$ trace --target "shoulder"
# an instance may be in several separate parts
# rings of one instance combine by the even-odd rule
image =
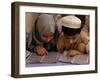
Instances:
[[[88,33],[83,30],[80,32],[81,39],[84,44],[88,44],[89,38],[89,37]]]

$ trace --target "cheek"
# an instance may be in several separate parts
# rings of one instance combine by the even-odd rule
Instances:
[[[69,39],[65,39],[65,42],[69,42],[70,40]]]
[[[46,38],[42,38],[43,42],[44,41],[48,40]]]
[[[76,41],[77,43],[78,38],[77,38],[73,40],[75,44]]]
[[[45,37],[41,37],[41,38],[44,42],[46,39]]]
[[[45,39],[49,42],[54,38],[52,37],[49,38]]]
[[[49,39],[52,40],[54,38],[52,37]]]
[[[65,39],[66,42],[70,44],[71,43],[72,44],[77,42],[77,39],[71,39],[71,40],[69,39]]]
[[[41,39],[45,42],[50,42],[53,38],[43,38]]]

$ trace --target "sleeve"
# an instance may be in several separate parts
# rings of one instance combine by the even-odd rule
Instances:
[[[88,33],[84,32],[86,31],[81,31],[80,36],[81,34],[81,43],[78,44],[78,50],[83,53],[86,53],[86,47],[89,41],[89,38]]]
[[[89,38],[88,33],[83,30],[82,29],[81,34],[80,32],[82,42],[87,45],[88,44]]]
[[[86,51],[86,45],[83,43],[79,43],[78,48],[79,51],[83,53],[87,52]]]
[[[32,35],[32,31],[31,34],[30,32],[26,38],[26,50],[31,51],[29,52],[34,52],[35,44],[36,46],[35,40],[33,40]]]

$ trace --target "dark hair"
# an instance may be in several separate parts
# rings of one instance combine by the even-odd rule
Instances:
[[[62,27],[62,32],[64,32],[64,34],[70,36],[74,36],[75,34],[79,34],[81,31],[82,27],[81,27],[77,29],[70,28],[63,26]]]

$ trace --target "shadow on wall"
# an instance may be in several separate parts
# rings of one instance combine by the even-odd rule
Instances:
[[[30,12],[26,12],[26,17],[25,15],[26,20],[25,18],[26,22],[25,21],[26,25],[26,32],[29,32],[27,33],[31,32],[33,26],[35,21],[39,15],[40,14]]]

